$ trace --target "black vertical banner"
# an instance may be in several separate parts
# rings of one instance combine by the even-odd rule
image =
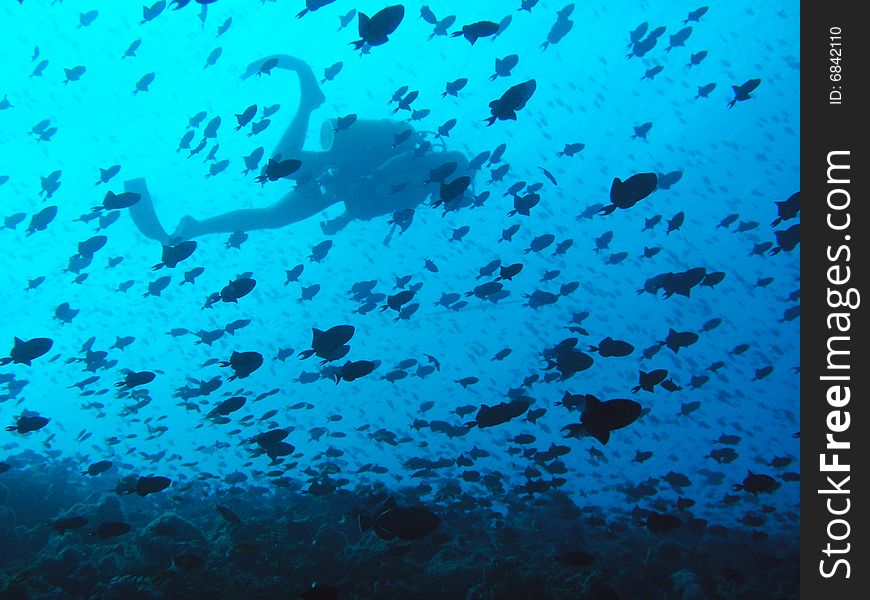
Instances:
[[[870,260],[867,239],[870,234],[866,182],[870,174],[867,158],[870,101],[865,84],[870,57],[862,2],[803,2],[801,8],[801,275],[802,283],[801,362],[801,597],[846,600],[870,597],[870,534],[866,529],[870,475],[867,465],[870,452],[867,403],[870,374],[870,346],[862,295]]]

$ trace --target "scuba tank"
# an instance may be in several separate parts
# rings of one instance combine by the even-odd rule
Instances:
[[[423,141],[423,136],[405,122],[388,119],[358,119],[345,130],[336,131],[337,119],[328,119],[322,125],[320,135],[322,149],[333,158],[329,161],[346,174],[369,174],[396,154],[413,150],[415,146]],[[410,137],[394,148],[396,136],[408,131],[412,132]]]

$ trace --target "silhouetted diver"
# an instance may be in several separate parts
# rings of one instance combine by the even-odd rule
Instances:
[[[321,224],[324,234],[334,234],[354,219],[367,220],[420,205],[430,193],[438,193],[438,183],[426,184],[431,169],[448,162],[458,164],[453,176],[465,173],[469,161],[461,152],[431,151],[415,159],[414,148],[424,141],[423,135],[406,123],[392,120],[357,120],[347,130],[335,131],[335,121],[326,121],[321,130],[321,141],[325,151],[315,152],[302,150],[312,111],[324,102],[325,98],[309,65],[297,58],[286,55],[274,55],[251,63],[241,78],[248,79],[267,59],[278,59],[276,67],[297,72],[300,84],[300,104],[295,116],[273,152],[273,158],[300,159],[303,166],[287,178],[296,180],[296,186],[275,203],[267,207],[236,210],[201,220],[184,215],[171,235],[164,229],[156,215],[144,178],[125,181],[125,190],[141,194],[141,200],[129,210],[134,222],[144,236],[166,244],[210,234],[280,228],[308,218],[339,202],[344,202],[345,213]],[[408,137],[396,145],[398,134]]]

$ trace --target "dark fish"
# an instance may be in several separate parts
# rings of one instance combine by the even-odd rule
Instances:
[[[750,94],[762,83],[760,77],[748,80],[739,86],[732,85],[732,89],[734,93],[734,97],[728,104],[729,109],[733,107],[738,101],[745,101],[751,98]]]
[[[662,65],[657,65],[646,70],[644,76],[640,79],[648,79],[653,80],[655,76],[663,70],[664,66]]]
[[[679,230],[684,222],[685,216],[683,211],[680,211],[671,218],[668,222],[668,227],[665,235],[669,235],[671,232]]]
[[[527,194],[523,196],[515,195],[514,198],[514,209],[507,213],[508,216],[513,216],[517,214],[525,216],[530,216],[530,210],[536,206],[540,201],[541,197],[537,194],[533,193],[531,194]]]
[[[182,242],[173,246],[163,245],[161,261],[152,267],[152,270],[158,270],[163,267],[170,268],[175,268],[181,262],[191,256],[197,247],[197,242],[191,240]]]
[[[533,79],[527,81],[513,86],[506,91],[499,99],[492,101],[489,105],[492,116],[484,120],[491,126],[497,120],[517,120],[516,111],[524,108],[527,102],[536,90],[536,81]]]
[[[696,100],[699,98],[708,98],[710,93],[716,88],[716,82],[712,82],[698,87],[697,94],[694,99]]]
[[[515,53],[502,58],[495,58],[495,73],[489,77],[490,81],[494,80],[498,77],[508,77],[511,75],[511,71],[518,63],[519,57]]]
[[[625,399],[615,399],[602,402],[594,396],[587,394],[585,400],[585,406],[581,415],[581,423],[566,426],[562,430],[568,432],[566,437],[578,437],[582,435],[589,435],[606,445],[610,437],[610,432],[628,426],[641,416],[642,408],[640,404],[634,401]]]
[[[770,250],[767,254],[774,255],[782,251],[790,252],[800,243],[800,224],[798,223],[784,230],[778,230],[774,231],[777,245]]]
[[[662,533],[674,530],[682,526],[682,522],[677,516],[666,514],[661,514],[656,512],[652,512],[647,516],[645,525],[650,532],[655,533]]]
[[[256,177],[255,180],[263,185],[268,181],[275,181],[293,174],[301,167],[302,162],[295,159],[290,159],[279,161],[274,159],[270,159],[264,168],[262,174]]]
[[[479,38],[492,36],[497,33],[499,29],[499,25],[491,21],[480,21],[464,26],[460,30],[452,33],[451,36],[454,37],[463,36],[473,45]]]
[[[541,170],[551,183],[552,183],[556,186],[558,186],[558,182],[553,175],[553,174],[543,167],[537,167]]]
[[[250,325],[251,321],[250,319],[238,319],[230,323],[225,326],[224,330],[231,335],[234,335],[236,331]]]
[[[458,97],[458,92],[464,88],[468,82],[468,78],[460,78],[446,83],[445,90],[442,94],[442,97],[449,95],[456,97]]]
[[[444,204],[446,208],[450,204],[462,198],[471,183],[471,178],[464,175],[453,179],[451,182],[440,183],[438,200],[432,203],[431,206],[434,207]]]
[[[57,214],[58,208],[57,206],[48,206],[32,216],[27,231],[28,236],[37,231],[42,231],[46,229],[49,224],[53,221]]]
[[[350,43],[358,50],[366,46],[378,46],[388,42],[388,36],[396,30],[404,16],[404,6],[399,4],[387,7],[379,11],[371,17],[361,12],[358,13],[358,33],[361,39]]]
[[[237,127],[234,129],[237,131],[246,126],[253,118],[257,114],[258,107],[256,104],[252,104],[245,109],[242,113],[235,115],[237,122]]]
[[[162,13],[166,6],[165,0],[159,0],[149,7],[144,5],[142,8],[143,18],[140,22],[140,25],[150,21],[154,19]]]
[[[623,209],[627,209],[633,207],[636,203],[650,195],[657,189],[658,181],[658,177],[656,173],[640,173],[631,176],[624,182],[618,178],[614,178],[611,188],[610,195],[611,204],[601,209],[597,214],[604,215],[608,215],[618,208]]]
[[[148,384],[156,378],[156,373],[149,371],[143,371],[139,372],[129,371],[126,375],[123,381],[117,382],[114,386],[127,390],[131,389],[138,386]]]
[[[121,168],[121,165],[117,164],[111,166],[107,169],[99,168],[100,174],[100,179],[94,184],[97,185],[103,183],[107,183],[116,175],[117,175]]]
[[[649,372],[639,371],[639,384],[632,389],[632,392],[636,392],[642,389],[645,391],[652,392],[655,385],[662,383],[668,376],[668,371],[664,369],[659,369]]]
[[[144,75],[138,80],[132,93],[132,95],[136,95],[140,92],[145,92],[149,91],[149,85],[154,81],[155,77],[155,73],[151,72]]]
[[[44,427],[48,424],[49,419],[45,417],[37,415],[27,415],[18,417],[15,425],[9,426],[6,427],[6,431],[14,431],[20,434],[25,434],[42,429]]]
[[[19,364],[23,364],[31,366],[32,361],[46,354],[53,347],[53,340],[49,338],[35,338],[25,341],[15,336],[13,346],[8,357],[0,358],[0,365],[6,365],[10,363]]]
[[[647,139],[647,135],[653,126],[653,122],[647,122],[633,127],[634,133],[631,137],[632,140],[638,138]]]
[[[306,8],[297,13],[296,18],[301,18],[309,12],[313,12],[317,10],[334,2],[336,0],[306,0]]]
[[[699,8],[689,12],[688,17],[683,21],[683,25],[689,22],[698,22],[703,15],[707,13],[709,7],[703,6]]]
[[[63,535],[66,531],[71,530],[79,529],[88,524],[88,519],[80,516],[61,518],[54,521],[50,521],[48,524],[59,534]]]
[[[136,52],[141,44],[141,39],[136,39],[130,44],[121,59],[128,57],[136,57]]]
[[[343,131],[348,129],[357,119],[357,115],[353,113],[342,117],[339,117],[336,121],[336,125],[333,132]]]
[[[378,512],[374,515],[360,514],[359,519],[359,525],[362,533],[373,529],[380,539],[391,540],[397,537],[409,541],[420,539],[434,532],[441,525],[441,518],[422,506],[399,507],[393,498],[389,498]]]
[[[592,357],[575,348],[577,342],[577,338],[569,338],[564,340],[552,348],[544,352],[544,359],[548,362],[544,370],[557,369],[561,375],[561,380],[566,380],[578,372],[587,370],[593,365],[594,361]]]
[[[392,309],[399,312],[403,306],[412,300],[415,294],[415,290],[405,290],[394,295],[387,296],[387,303],[380,307],[381,311]]]
[[[82,75],[86,72],[86,67],[81,65],[68,69],[64,68],[66,79],[61,83],[67,84],[71,81],[78,81]]]
[[[97,10],[92,10],[79,14],[79,23],[78,28],[86,27],[93,23],[96,18],[98,17],[99,13]]]
[[[665,345],[675,353],[681,348],[687,347],[697,342],[699,338],[698,334],[690,331],[678,332],[670,327],[668,335],[665,340],[658,343]]]
[[[642,451],[638,450],[635,457],[632,462],[642,463],[644,462],[653,456],[653,452],[649,451]]]
[[[449,133],[457,123],[457,119],[451,118],[438,127],[437,130],[436,138],[449,137]]]
[[[483,404],[478,411],[473,422],[467,425],[475,425],[480,428],[484,428],[491,427],[503,424],[513,419],[523,415],[528,409],[530,405],[527,400],[517,399],[508,402],[504,402],[491,406]]]
[[[219,37],[228,31],[232,23],[232,17],[228,17],[217,29],[217,37]]]
[[[690,62],[687,64],[687,68],[691,68],[693,66],[699,65],[709,53],[705,50],[703,50],[696,53],[693,53],[690,58]]]
[[[26,213],[20,212],[18,213],[14,213],[5,217],[2,229],[3,228],[12,229],[16,229],[17,225],[23,221],[26,217]]]
[[[249,277],[241,277],[231,281],[220,290],[220,298],[223,302],[232,303],[237,303],[238,299],[242,298],[251,292],[256,285],[256,281]]]
[[[106,460],[102,460],[92,464],[88,466],[86,470],[82,472],[83,475],[87,475],[94,476],[101,474],[107,471],[115,464],[111,461]]]
[[[615,340],[610,337],[603,338],[598,346],[590,346],[589,350],[593,352],[598,352],[603,357],[622,357],[630,355],[634,350],[634,346],[627,342],[620,340]]]
[[[547,38],[540,46],[541,51],[546,50],[551,44],[555,44],[562,40],[570,31],[573,28],[574,22],[568,18],[573,10],[574,4],[568,4],[557,13],[557,19],[552,26],[548,33]]]
[[[763,379],[769,375],[773,371],[774,367],[769,365],[755,370],[755,374],[752,381],[757,381]]]
[[[195,283],[195,279],[203,273],[205,269],[202,267],[195,267],[195,268],[185,272],[183,280],[180,285],[187,283],[194,285]]]
[[[797,216],[800,211],[800,192],[798,191],[791,195],[787,200],[774,202],[777,206],[778,216],[771,224],[771,226],[776,226],[785,220],[789,220]]]
[[[524,294],[524,297],[528,299],[528,302],[523,305],[536,310],[540,307],[556,303],[559,299],[559,295],[541,290],[535,290],[530,294]]]
[[[220,361],[220,366],[225,367],[229,367],[233,370],[234,374],[229,377],[229,381],[248,377],[263,364],[263,355],[254,351],[239,352],[233,351],[229,361]]]
[[[312,327],[312,347],[308,350],[303,351],[299,354],[302,359],[306,359],[313,355],[319,356],[320,358],[329,359],[332,353],[346,345],[354,335],[356,329],[351,325],[338,325],[324,331]]]
[[[581,151],[585,148],[585,144],[581,143],[569,143],[564,146],[563,151],[557,152],[557,156],[566,156],[571,157],[575,154]]]
[[[320,84],[323,84],[328,81],[332,81],[343,68],[343,62],[339,61],[329,66],[324,69],[324,77],[320,80]]]
[[[772,493],[782,485],[772,477],[764,474],[755,474],[751,471],[749,471],[741,484],[736,484],[732,486],[734,491],[742,490],[756,495],[759,493]]]
[[[327,255],[333,244],[332,240],[325,240],[312,247],[311,253],[308,257],[309,260],[313,262],[321,262]]]
[[[693,30],[691,26],[687,26],[679,30],[677,33],[670,36],[670,41],[669,46],[665,49],[666,53],[670,52],[672,48],[685,45],[685,41],[689,38]]]
[[[207,57],[203,68],[207,68],[209,66],[214,66],[222,53],[222,47],[217,47],[211,51]]]
[[[353,381],[371,373],[377,366],[375,362],[364,360],[348,361],[337,371],[332,374],[337,384],[342,380],[349,382]]]
[[[666,190],[669,189],[681,179],[683,175],[683,171],[673,171],[665,174],[659,173],[658,175],[657,188]]]

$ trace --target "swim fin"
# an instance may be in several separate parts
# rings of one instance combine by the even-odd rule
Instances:
[[[169,236],[161,224],[156,214],[151,197],[148,191],[146,183],[143,178],[140,178],[126,181],[124,185],[125,191],[138,193],[142,196],[139,201],[128,209],[134,223],[144,236],[164,244],[169,243]]]

